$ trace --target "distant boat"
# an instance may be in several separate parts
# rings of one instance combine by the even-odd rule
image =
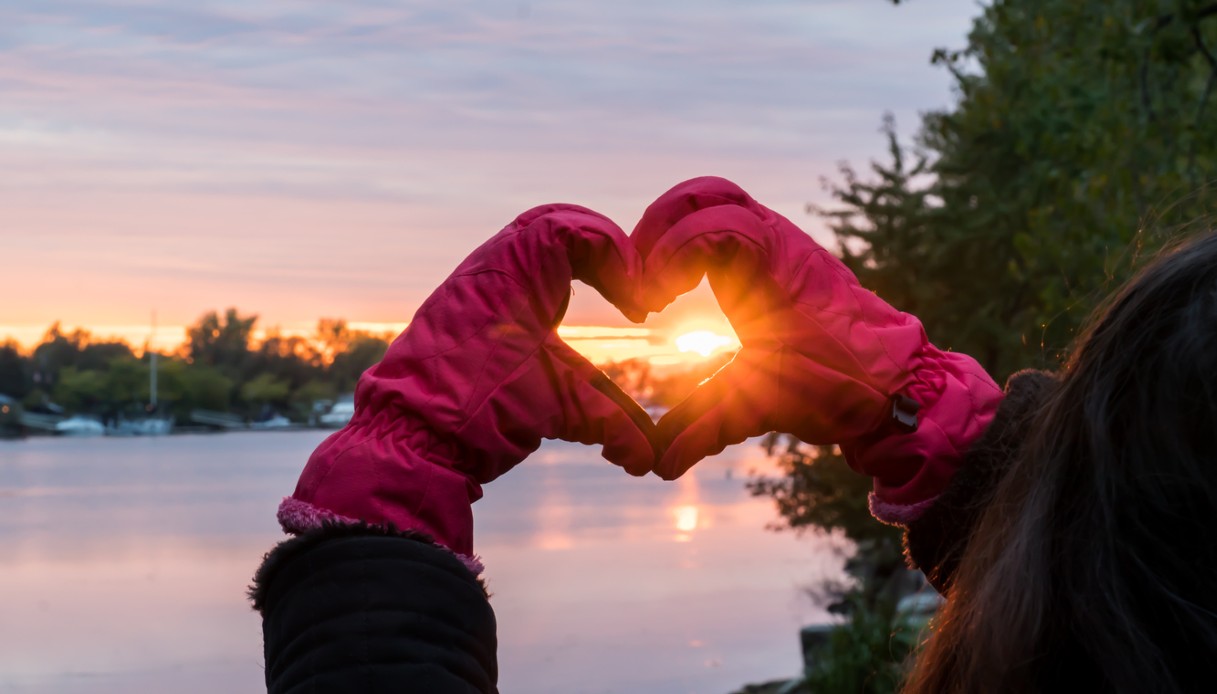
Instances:
[[[112,436],[161,436],[171,434],[176,420],[172,415],[164,414],[131,419],[121,418],[107,424],[105,434]],[[150,400],[146,408],[146,412],[153,413],[158,410],[158,354],[152,347],[156,329],[156,315],[155,310],[152,315],[152,331],[145,346],[145,351],[149,356],[149,388]]]
[[[295,427],[291,420],[277,413],[266,419],[249,423],[249,428],[253,430],[277,430],[290,429]]]
[[[175,420],[170,416],[163,417],[151,417],[135,419],[120,419],[110,423],[105,429],[105,434],[111,436],[160,436],[172,433]]]
[[[54,428],[55,432],[61,435],[78,437],[93,436],[100,436],[106,433],[106,428],[101,421],[91,417],[76,415],[63,420],[57,423]]]
[[[341,398],[331,407],[329,411],[321,415],[317,418],[318,426],[325,428],[339,429],[347,425],[351,420],[355,413],[354,395]]]
[[[243,418],[231,413],[200,409],[193,409],[189,416],[189,421],[213,429],[234,431],[247,429],[247,425]]]

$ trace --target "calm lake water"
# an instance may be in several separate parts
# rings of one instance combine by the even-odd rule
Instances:
[[[594,448],[550,441],[523,465],[485,488],[485,498],[476,504],[476,551],[484,558],[499,626],[502,693],[638,692],[727,694],[746,683],[793,675],[801,668],[797,627],[827,618],[803,593],[803,586],[840,572],[829,540],[765,531],[774,514],[769,501],[749,498],[743,484],[749,470],[768,468],[757,444],[736,447],[701,464],[678,482],[632,478],[600,459]],[[262,555],[282,537],[273,514],[281,497],[290,492],[307,456],[326,434],[310,431],[154,438],[37,439],[0,443],[0,575],[0,692],[114,692],[239,693],[264,691],[259,618],[246,603],[243,593]]]

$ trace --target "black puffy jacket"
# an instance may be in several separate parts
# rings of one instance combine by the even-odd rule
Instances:
[[[346,692],[375,693],[484,693],[497,691],[496,621],[483,584],[450,552],[431,543],[430,538],[414,533],[398,533],[366,526],[329,526],[283,542],[267,555],[257,573],[251,595],[255,609],[262,612],[267,691],[273,694]]]

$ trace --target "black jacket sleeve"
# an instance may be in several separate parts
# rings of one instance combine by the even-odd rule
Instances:
[[[947,489],[922,516],[907,526],[904,539],[906,556],[910,564],[921,569],[931,584],[941,593],[946,592],[974,527],[996,488],[1017,456],[1034,418],[1056,385],[1057,379],[1049,373],[1028,370],[1014,374],[1007,382],[1006,395],[989,427],[965,454],[963,464]]]
[[[487,693],[497,691],[496,621],[483,584],[451,553],[433,544],[426,536],[361,526],[328,526],[282,543],[265,556],[250,592],[254,607],[263,617],[266,688],[271,694],[349,692]]]

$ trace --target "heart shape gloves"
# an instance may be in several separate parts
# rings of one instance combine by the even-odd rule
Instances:
[[[839,443],[852,468],[875,479],[871,510],[882,520],[906,523],[918,517],[951,480],[965,451],[991,421],[1003,394],[987,373],[968,355],[941,351],[929,342],[918,319],[898,311],[861,286],[845,265],[788,220],[760,204],[732,182],[707,176],[679,184],[651,204],[630,237],[645,263],[639,304],[656,312],[708,276],[716,298],[743,344],[737,357],[659,421],[660,438],[665,449],[655,468],[660,477],[674,480],[702,458],[748,438],[771,431],[789,432],[810,443]]]
[[[860,286],[850,270],[802,231],[722,178],[698,178],[676,186],[650,206],[629,239],[610,219],[577,205],[548,205],[526,212],[472,253],[421,307],[382,361],[363,374],[356,391],[356,414],[348,426],[322,443],[307,463],[293,495],[282,502],[278,518],[286,531],[300,534],[326,522],[365,523],[424,533],[481,571],[472,553],[472,502],[481,497],[481,487],[518,464],[547,437],[603,445],[603,456],[636,476],[653,470],[666,479],[677,478],[701,459],[747,438],[777,429],[814,443],[839,443],[853,468],[876,479],[871,508],[880,519],[905,523],[917,517],[949,483],[967,447],[991,420],[1002,393],[973,358],[935,349],[914,317],[897,311]],[[640,406],[556,335],[575,279],[587,282],[636,322],[695,287],[705,275],[744,346],[735,359],[654,425]]]

